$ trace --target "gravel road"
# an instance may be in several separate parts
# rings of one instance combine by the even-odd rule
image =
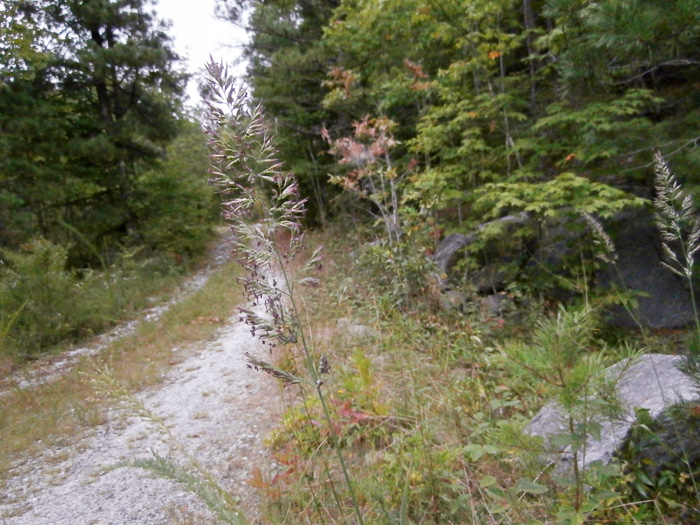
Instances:
[[[251,524],[261,521],[255,492],[246,482],[254,465],[264,472],[271,464],[262,441],[279,419],[281,404],[279,385],[271,378],[248,368],[244,360],[244,352],[262,356],[266,352],[235,315],[217,333],[216,339],[187,350],[172,349],[190,356],[170,370],[162,384],[137,395],[137,399],[163,422],[163,427],[145,418],[131,416],[116,408],[108,411],[106,423],[97,427],[87,436],[64,448],[47,448],[39,457],[29,457],[16,465],[0,499],[0,521],[5,525],[212,524],[217,523],[214,514],[194,495],[177,482],[155,477],[148,470],[122,465],[135,460],[167,455],[180,465],[188,457],[193,459],[241,502],[241,508]]]

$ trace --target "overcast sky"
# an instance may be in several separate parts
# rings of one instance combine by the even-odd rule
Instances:
[[[157,0],[156,8],[159,18],[171,20],[172,24],[170,35],[173,39],[176,52],[185,59],[188,71],[194,75],[188,85],[189,105],[197,105],[200,101],[197,87],[198,79],[201,78],[204,65],[208,61],[210,53],[216,60],[223,59],[225,63],[232,64],[238,60],[240,53],[239,47],[246,39],[245,32],[230,23],[218,20],[214,16],[215,0]],[[234,70],[234,74],[241,75],[245,69],[245,65],[238,65]]]

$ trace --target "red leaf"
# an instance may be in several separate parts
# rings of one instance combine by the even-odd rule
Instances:
[[[266,489],[270,487],[270,485],[268,482],[264,481],[263,476],[261,471],[258,466],[253,466],[251,470],[251,478],[246,480],[246,483],[255,488],[262,489]]]
[[[345,402],[338,410],[339,415],[347,420],[351,423],[356,423],[364,421],[371,419],[370,415],[362,411],[354,409],[350,406],[350,402]]]

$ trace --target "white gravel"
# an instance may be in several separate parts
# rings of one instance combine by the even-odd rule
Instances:
[[[117,408],[108,413],[107,422],[68,447],[47,449],[38,457],[28,457],[15,467],[0,497],[0,521],[4,525],[175,524],[214,524],[216,520],[212,512],[196,497],[177,482],[156,478],[146,470],[119,465],[140,458],[152,458],[154,453],[172,458],[181,465],[188,456],[213,475],[221,485],[241,500],[241,507],[252,524],[260,521],[256,491],[245,483],[255,465],[265,472],[271,468],[271,461],[262,441],[280,418],[281,400],[279,385],[274,379],[249,369],[244,360],[244,352],[261,355],[266,352],[235,315],[220,329],[215,339],[189,353],[189,357],[171,369],[162,384],[136,396],[148,409],[163,421],[170,434],[160,431],[158,425],[142,418],[127,416]]]

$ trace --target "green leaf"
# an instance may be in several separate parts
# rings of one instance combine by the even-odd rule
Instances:
[[[519,479],[515,486],[515,491],[523,492],[529,494],[543,494],[549,491],[548,487],[526,479]]]
[[[494,514],[499,514],[507,512],[510,508],[510,506],[509,505],[501,504],[497,504],[490,507],[489,508],[490,512]]]
[[[497,479],[493,476],[487,475],[481,480],[480,485],[481,488],[486,488],[494,485],[497,483]]]

